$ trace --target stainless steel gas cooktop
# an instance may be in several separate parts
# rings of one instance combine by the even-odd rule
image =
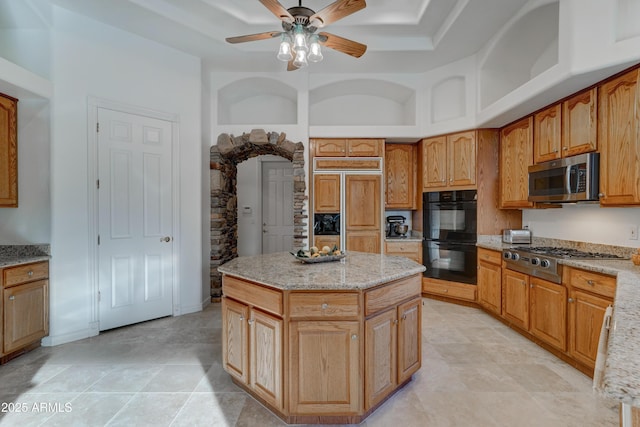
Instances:
[[[604,253],[592,252],[587,252],[569,248],[547,247],[515,247],[503,250],[503,258],[506,262],[508,268],[533,276],[542,278],[557,283],[561,283],[562,277],[561,265],[557,260],[564,259],[626,259],[617,255]]]

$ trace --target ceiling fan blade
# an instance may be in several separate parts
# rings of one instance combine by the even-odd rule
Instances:
[[[293,63],[293,59],[289,61],[288,60],[287,71],[294,71],[298,69]]]
[[[327,25],[354,13],[366,7],[366,3],[365,0],[338,0],[313,15],[309,18],[310,26],[321,28]]]
[[[270,32],[267,32],[255,34],[232,37],[224,39],[229,43],[233,44],[261,40],[278,37],[283,33],[280,31],[274,31]]]
[[[278,0],[258,0],[276,16],[281,20],[289,23],[293,23],[295,19],[282,4],[280,4]]]
[[[363,44],[325,32],[318,33],[320,44],[329,48],[339,51],[357,58],[361,57],[367,51],[367,46]]]

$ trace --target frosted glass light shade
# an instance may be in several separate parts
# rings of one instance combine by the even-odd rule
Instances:
[[[307,56],[306,50],[300,50],[296,51],[296,57],[293,62],[293,65],[297,68],[303,68],[307,66],[308,65]]]
[[[322,60],[323,56],[321,51],[321,47],[319,43],[318,36],[314,34],[310,38],[310,44],[309,49],[308,60],[312,62],[318,62]]]

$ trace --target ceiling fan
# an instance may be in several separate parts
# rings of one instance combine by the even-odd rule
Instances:
[[[325,26],[365,8],[366,4],[365,0],[338,0],[317,12],[309,8],[302,6],[302,0],[300,0],[298,5],[287,9],[277,0],[258,0],[282,21],[282,31],[274,31],[226,38],[226,41],[233,44],[281,37],[281,41],[277,58],[288,63],[287,70],[292,71],[306,66],[308,61],[315,62],[322,60],[321,45],[347,54],[357,58],[361,57],[367,49],[366,45],[325,32],[316,33],[317,30]]]

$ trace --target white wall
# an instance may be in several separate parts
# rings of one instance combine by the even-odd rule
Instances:
[[[175,231],[180,291],[174,310],[182,313],[199,310],[207,303],[208,283],[203,280],[201,231],[203,158],[201,144],[201,71],[199,59],[58,8],[54,8],[52,36],[52,79],[55,94],[52,99],[51,172],[52,212],[51,309],[50,335],[46,344],[56,344],[84,337],[92,333],[89,324],[97,320],[97,314],[90,311],[97,297],[92,291],[90,276],[88,194],[93,183],[88,182],[87,120],[88,96],[178,115],[179,119],[179,185],[180,227]]]
[[[630,227],[635,227],[637,231],[640,226],[640,208],[602,208],[597,204],[566,204],[562,208],[546,209],[529,209],[523,210],[523,227],[528,225],[532,232],[533,236],[612,245],[632,247],[640,247],[640,240],[629,240]]]
[[[51,239],[51,207],[49,179],[50,175],[49,120],[50,109],[48,101],[24,99],[18,102],[18,208],[0,208],[0,244],[4,245],[17,244],[48,244]],[[27,107],[25,103],[32,104]]]

